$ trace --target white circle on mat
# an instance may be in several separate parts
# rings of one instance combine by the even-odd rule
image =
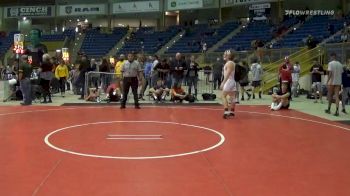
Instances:
[[[109,121],[105,122],[100,122],[88,123],[70,126],[58,129],[53,131],[47,135],[46,136],[44,140],[47,145],[52,148],[59,151],[80,156],[96,158],[113,159],[135,160],[156,159],[171,158],[190,155],[201,153],[212,150],[218,147],[224,143],[225,139],[224,135],[218,131],[206,127],[188,124],[172,122],[154,121]],[[72,151],[58,147],[53,144],[49,141],[50,137],[60,132],[73,128],[86,126],[90,125],[105,124],[111,124],[114,123],[151,123],[166,124],[170,124],[184,126],[197,128],[212,132],[219,136],[220,140],[215,144],[207,148],[203,149],[199,149],[194,151],[181,153],[179,154],[175,154],[156,156],[108,156],[104,155],[92,154],[83,153]]]

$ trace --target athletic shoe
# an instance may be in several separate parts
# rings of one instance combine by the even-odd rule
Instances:
[[[325,113],[330,114],[331,113],[330,110],[327,109],[326,111],[325,109]]]
[[[121,109],[125,109],[126,108],[125,105],[121,105],[120,108]]]
[[[337,112],[333,115],[336,116],[338,117],[339,116],[339,112]]]
[[[135,109],[141,109],[140,106],[136,105],[138,106],[135,106]]]
[[[346,110],[344,109],[341,111],[345,114],[347,114]]]

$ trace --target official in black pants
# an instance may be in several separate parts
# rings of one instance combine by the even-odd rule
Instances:
[[[130,86],[131,87],[134,98],[135,107],[136,109],[140,109],[139,103],[138,100],[138,92],[137,94],[138,86],[141,84],[142,72],[140,64],[135,60],[135,55],[131,53],[129,54],[128,55],[128,59],[124,64],[121,71],[122,71],[123,79],[123,98],[121,104],[121,109],[125,109],[127,99],[128,95]]]

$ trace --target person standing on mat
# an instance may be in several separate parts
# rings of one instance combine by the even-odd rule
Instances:
[[[328,109],[325,110],[326,113],[329,114],[331,113],[331,104],[332,106],[333,97],[335,97],[336,111],[334,115],[339,117],[339,101],[340,103],[339,97],[339,93],[341,88],[342,80],[343,66],[340,62],[336,60],[336,54],[332,52],[331,57],[331,62],[329,62],[328,67],[328,78],[327,82],[328,88]]]
[[[137,95],[138,86],[141,85],[142,74],[142,70],[140,64],[135,60],[135,56],[132,52],[128,54],[128,59],[124,64],[121,71],[122,71],[123,81],[123,98],[121,104],[121,109],[125,109],[128,95],[130,87],[132,88],[132,91],[134,98],[135,109],[140,109],[139,103],[138,100],[138,93]]]
[[[231,116],[234,116],[235,104],[235,92],[237,89],[235,78],[235,63],[233,62],[234,56],[234,54],[229,50],[225,51],[225,52],[223,56],[226,63],[224,66],[223,71],[224,77],[223,81],[220,86],[220,88],[222,91],[222,97],[224,108],[224,116],[223,116],[225,119]],[[229,101],[228,102],[227,97],[229,97]]]
[[[345,111],[345,106],[347,103],[348,99],[350,95],[350,58],[346,67],[344,67],[344,71],[342,75],[342,112],[346,114],[347,114],[346,109]]]

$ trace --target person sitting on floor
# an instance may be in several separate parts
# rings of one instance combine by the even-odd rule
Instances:
[[[272,95],[272,99],[271,110],[276,111],[280,110],[281,109],[289,109],[290,104],[291,94],[289,91],[289,81],[282,81],[282,89]]]
[[[111,83],[108,87],[106,91],[107,93],[106,98],[108,103],[109,102],[119,102],[121,98],[121,92],[120,88],[119,83]]]
[[[164,101],[167,94],[169,94],[170,90],[166,87],[163,80],[159,79],[160,80],[157,80],[156,84],[153,88],[152,87],[149,91],[152,96],[156,102],[160,101]]]
[[[182,103],[184,100],[189,102],[192,103],[196,100],[195,99],[194,96],[186,94],[186,93],[182,87],[181,88],[181,84],[177,84],[176,86],[175,84],[171,90],[171,98],[172,96],[171,100],[175,103],[179,103],[178,102]]]
[[[100,94],[99,90],[98,90],[95,88],[90,88],[89,90],[89,94],[85,99],[85,101],[98,102],[100,102]]]

